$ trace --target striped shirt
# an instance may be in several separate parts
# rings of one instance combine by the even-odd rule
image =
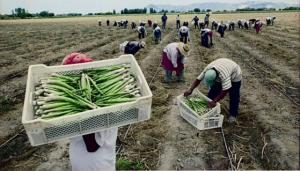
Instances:
[[[218,76],[216,80],[217,82],[221,82],[222,86],[222,90],[228,90],[232,86],[231,82],[238,82],[242,80],[242,73],[239,65],[237,64],[233,61],[229,59],[225,58],[221,58],[214,61],[207,65],[207,66],[203,71],[197,78],[199,80],[203,80],[204,76],[206,71],[213,68],[217,71],[217,76]]]

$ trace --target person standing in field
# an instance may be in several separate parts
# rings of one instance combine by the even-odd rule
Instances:
[[[188,44],[185,44],[181,42],[179,43],[174,42],[167,45],[164,49],[162,55],[161,64],[163,67],[165,71],[165,77],[164,79],[165,83],[171,83],[172,77],[172,72],[175,71],[176,73],[177,78],[177,82],[183,82],[184,80],[183,74],[184,72],[184,58],[187,57],[190,50],[190,48]]]
[[[165,12],[161,18],[162,22],[162,28],[164,32],[166,29],[166,24],[168,17],[167,18],[166,14]]]
[[[110,24],[110,20],[107,20],[106,23],[108,27]]]
[[[211,16],[207,13],[204,19],[204,26],[207,27],[209,26],[209,16]]]
[[[146,43],[143,41],[127,41],[123,42],[123,43],[119,45],[120,51],[124,52],[124,54],[130,54],[134,55],[141,49],[146,47]]]
[[[180,27],[180,20],[179,13],[176,17],[176,29],[178,30]]]
[[[118,128],[112,128],[106,130],[81,136],[75,137],[70,139],[69,156],[70,160],[72,169],[72,171],[115,171],[116,152],[115,151],[116,147],[116,143]],[[81,63],[92,62],[93,60],[84,54],[76,53],[72,53],[66,56],[63,60],[62,65],[68,65]]]
[[[190,42],[190,34],[189,29],[188,27],[183,25],[184,26],[181,26],[178,32],[180,40],[180,42],[182,42],[186,44],[189,40]]]
[[[208,87],[210,88],[208,96],[212,101],[208,102],[208,107],[212,108],[216,106],[216,103],[220,101],[229,93],[230,103],[230,112],[229,121],[230,123],[235,122],[238,115],[238,111],[240,99],[240,92],[242,77],[242,72],[240,66],[233,61],[229,59],[225,58],[219,58],[206,66],[206,67],[193,83],[188,90],[184,92],[184,96],[186,97],[192,94],[193,90],[202,82]]]
[[[198,21],[199,23],[199,18],[196,16],[195,16],[192,21],[194,22],[194,27],[196,28],[194,29],[199,28],[199,24]]]

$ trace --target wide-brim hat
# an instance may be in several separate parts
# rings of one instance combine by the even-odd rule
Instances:
[[[186,57],[187,56],[189,55],[190,47],[188,44],[185,44],[181,42],[178,44],[178,49],[181,54]]]

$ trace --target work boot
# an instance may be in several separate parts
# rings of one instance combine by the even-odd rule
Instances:
[[[229,124],[230,123],[232,123],[236,122],[236,117],[232,116],[231,115],[228,119]]]

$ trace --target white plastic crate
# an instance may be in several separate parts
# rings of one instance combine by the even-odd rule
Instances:
[[[179,108],[180,116],[182,117],[191,124],[195,127],[200,130],[212,129],[215,128],[222,127],[222,125],[224,117],[223,115],[220,115],[221,110],[220,109],[220,105],[219,103],[207,113],[200,116],[198,114],[185,104],[184,100],[185,96],[181,95],[177,97],[177,103]],[[210,99],[204,95],[204,94],[197,90],[195,90],[191,96],[202,96],[204,100],[211,101],[211,99]]]
[[[203,118],[215,116],[220,114],[221,112],[220,103],[216,103],[216,106],[206,113],[200,116],[194,111],[184,102],[185,98],[183,95],[179,95],[181,96],[177,96],[177,100],[180,111],[181,110],[194,115],[199,118]],[[197,96],[201,96],[204,100],[209,101],[211,101],[211,99],[210,99],[198,90],[194,90],[190,97]]]
[[[52,66],[40,65],[32,65],[29,67],[23,111],[22,116],[22,123],[24,126],[30,142],[34,146],[54,142],[62,139],[69,138],[86,134],[103,130],[114,127],[118,127],[143,121],[150,119],[152,98],[152,93],[140,68],[133,55],[123,55],[118,58],[93,62],[71,65]],[[141,88],[141,96],[136,101],[119,104],[87,111],[72,115],[60,117],[48,120],[38,119],[34,119],[33,100],[33,94],[35,85],[37,84],[41,77],[47,76],[53,73],[63,74],[74,73],[80,73],[82,70],[102,67],[107,66],[116,65],[118,64],[128,64],[131,66],[130,71],[137,79],[137,83]]]

